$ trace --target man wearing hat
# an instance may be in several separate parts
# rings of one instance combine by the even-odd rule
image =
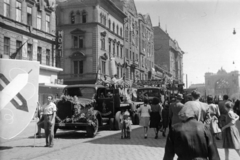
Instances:
[[[181,102],[183,98],[183,95],[182,94],[178,94],[174,102],[172,103],[171,104],[169,110],[169,115],[171,122],[171,126],[172,126],[177,123],[181,122],[181,120],[178,115],[179,112],[183,107],[184,106]]]

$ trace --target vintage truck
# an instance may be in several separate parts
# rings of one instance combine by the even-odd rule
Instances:
[[[102,85],[90,84],[77,84],[73,85],[69,85],[63,89],[63,95],[62,99],[57,102],[57,116],[55,125],[54,130],[55,135],[58,129],[67,130],[86,130],[87,136],[93,137],[97,134],[99,127],[104,124],[108,124],[110,129],[114,129],[119,130],[119,118],[121,111],[129,109],[131,113],[131,105],[127,103],[121,103],[119,94],[119,90],[107,87]]]

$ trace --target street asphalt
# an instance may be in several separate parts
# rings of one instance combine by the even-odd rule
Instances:
[[[164,154],[164,150],[166,139],[160,135],[159,139],[154,139],[154,134],[153,129],[149,129],[148,138],[144,140],[143,133],[143,129],[139,126],[134,125],[131,135],[131,139],[120,139],[120,131],[113,131],[102,128],[97,135],[93,138],[89,138],[85,136],[85,132],[77,131],[58,131],[57,135],[56,135],[53,148],[44,147],[45,143],[45,138],[39,138],[35,139],[33,135],[36,131],[36,122],[32,121],[26,129],[20,134],[16,137],[10,140],[6,140],[0,139],[0,160],[27,160],[31,159],[36,160],[76,160],[74,159],[81,160],[159,160],[163,159]],[[220,139],[217,143],[219,153],[222,160],[225,159],[224,155],[224,151],[222,147],[222,142]],[[240,159],[235,150],[230,150],[230,160],[236,160]],[[240,122],[238,122],[238,126],[240,129]],[[174,160],[178,159],[176,156]]]

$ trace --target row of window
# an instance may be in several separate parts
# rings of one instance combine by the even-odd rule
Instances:
[[[25,12],[21,9],[23,9],[22,4],[20,1],[16,1],[16,21],[21,22],[23,22],[22,18],[23,14],[27,13],[26,14],[27,20],[27,25],[32,26],[33,16],[33,7],[29,5],[27,5],[27,11]],[[10,18],[10,0],[4,0],[4,16]],[[38,10],[37,13],[37,29],[42,30],[42,12]],[[50,13],[48,14],[47,12],[45,19],[45,31],[49,33],[50,33]]]
[[[70,18],[71,22],[69,23],[73,24],[82,23],[86,23],[87,21],[87,13],[84,9],[82,12],[78,11],[75,13],[73,10],[70,14]]]
[[[24,47],[21,45],[26,45],[22,43],[23,42],[17,40],[16,43],[16,51],[14,52],[18,51],[16,58],[17,59],[22,59],[33,60],[33,45],[29,43],[26,44],[27,46],[27,57],[25,58],[23,58],[22,53],[22,48],[19,47]],[[4,37],[4,55],[6,55],[10,56],[14,53],[10,53],[10,38],[8,37]],[[37,49],[37,61],[39,61],[41,65],[42,61],[42,57],[43,53],[42,54],[42,49],[43,48],[39,47]],[[46,57],[46,65],[50,65],[50,49],[46,49],[45,55]]]

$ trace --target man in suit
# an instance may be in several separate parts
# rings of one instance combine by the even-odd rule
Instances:
[[[163,160],[173,160],[176,153],[177,157],[178,155],[178,160],[220,160],[219,154],[216,145],[213,140],[213,138],[209,130],[202,122],[197,120],[199,117],[198,113],[199,113],[201,108],[195,107],[192,105],[187,107],[185,111],[186,113],[186,119],[182,122],[176,124],[172,126],[172,128],[169,132],[165,148],[165,152]],[[198,112],[195,111],[198,110]]]

